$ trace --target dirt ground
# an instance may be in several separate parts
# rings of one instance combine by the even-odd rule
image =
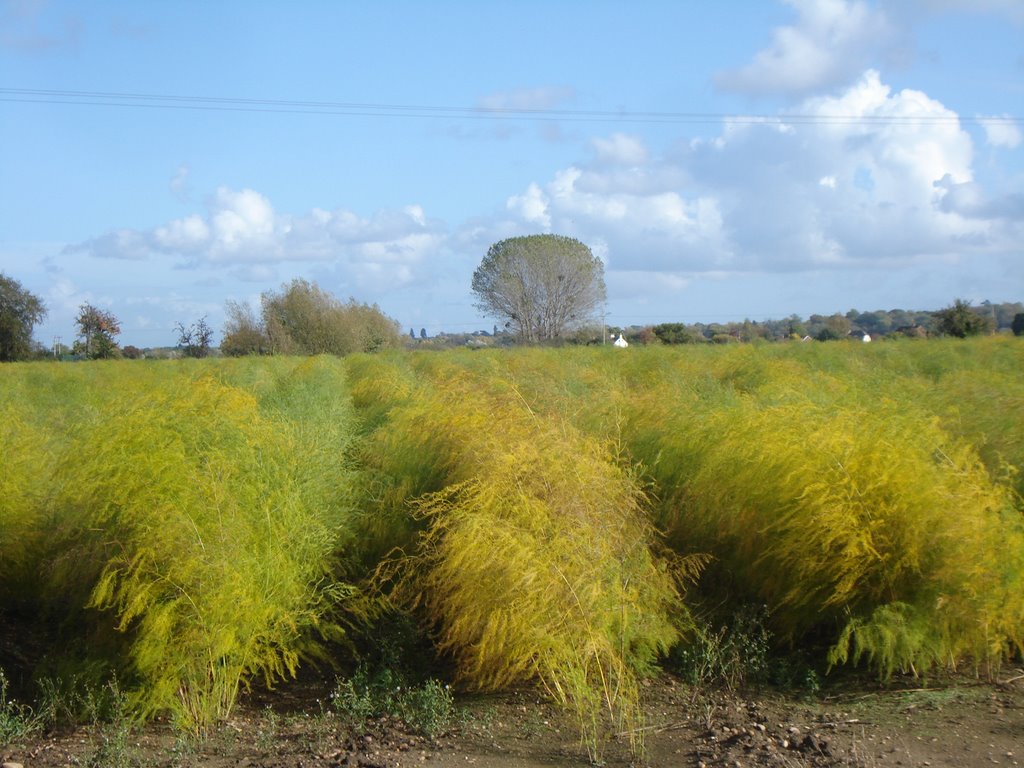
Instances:
[[[1004,671],[1001,682],[993,684],[967,679],[946,680],[926,686],[915,680],[880,688],[868,683],[823,691],[814,700],[768,692],[739,694],[695,690],[667,675],[647,685],[643,754],[631,755],[626,734],[606,742],[601,759],[606,766],[818,766],[1015,766],[1024,761],[1024,672]],[[177,739],[166,724],[154,723],[139,733],[93,728],[41,735],[0,749],[2,762],[37,768],[61,766],[212,766],[216,768],[395,768],[424,765],[439,768],[539,768],[543,766],[583,766],[591,764],[570,720],[530,691],[458,699],[456,720],[448,731],[434,740],[409,734],[397,723],[379,719],[358,730],[345,729],[330,715],[321,715],[309,690],[276,693],[273,708],[252,700],[236,716],[203,743],[191,744]]]

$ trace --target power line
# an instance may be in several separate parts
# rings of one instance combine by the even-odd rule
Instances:
[[[154,109],[328,115],[358,117],[461,119],[510,121],[515,120],[587,122],[654,123],[810,124],[821,125],[873,124],[886,125],[935,125],[968,123],[1018,125],[1024,118],[1012,116],[969,117],[952,114],[931,115],[782,114],[778,115],[656,111],[543,109],[484,107],[455,107],[430,105],[242,98],[124,92],[13,88],[0,88],[0,102]]]

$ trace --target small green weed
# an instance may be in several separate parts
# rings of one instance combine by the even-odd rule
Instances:
[[[419,686],[410,688],[400,692],[396,699],[397,709],[397,716],[401,719],[414,731],[432,737],[442,733],[452,721],[454,716],[454,701],[449,687],[432,678]]]
[[[444,731],[452,722],[455,714],[454,701],[449,686],[431,679],[418,686],[407,684],[403,677],[386,667],[371,675],[364,666],[360,666],[351,678],[339,678],[331,697],[331,708],[343,721],[354,727],[361,727],[374,717],[389,716],[399,719],[415,732],[432,737]]]
[[[126,696],[119,688],[115,679],[106,686],[103,700],[109,701],[109,708],[104,719],[96,721],[93,736],[93,749],[85,758],[84,762],[87,768],[137,768],[142,765],[143,760],[137,746],[132,744],[131,738],[135,732],[134,722],[129,712],[129,704]]]
[[[57,677],[46,677],[39,680],[38,715],[46,726],[57,726],[87,724],[91,725],[115,720],[123,709],[122,694],[115,679],[104,685],[85,676],[72,675],[67,678]]]
[[[330,695],[332,709],[341,719],[351,725],[360,726],[376,714],[381,707],[377,697],[372,690],[361,667],[352,678],[338,678],[334,691]]]
[[[285,726],[289,731],[294,730],[299,732],[305,750],[314,754],[324,754],[328,752],[339,736],[338,729],[338,716],[319,701],[320,707],[320,712],[304,712],[289,718],[285,722]]]
[[[474,730],[490,733],[497,716],[497,709],[492,703],[485,706],[459,706],[456,714],[458,727],[463,730]]]
[[[270,749],[276,742],[279,736],[280,728],[280,719],[278,713],[269,705],[264,708],[264,715],[257,729],[256,738],[256,744],[258,748],[265,751]]]
[[[176,736],[174,743],[170,751],[170,764],[176,768],[187,768],[196,764],[196,740],[188,734],[179,732]]]
[[[98,730],[92,751],[85,759],[85,765],[89,768],[134,768],[140,765],[141,761],[136,749],[131,743],[132,729],[126,722],[105,724]]]
[[[747,606],[737,611],[726,624],[716,629],[709,625],[699,628],[693,642],[679,645],[673,652],[672,660],[681,676],[693,685],[722,685],[731,690],[764,683],[769,675],[769,655],[771,634],[765,625],[766,609]]]
[[[8,698],[8,691],[9,683],[2,669],[0,669],[0,747],[31,735],[39,730],[42,724],[40,718],[31,708],[16,701]]]
[[[822,681],[818,671],[810,662],[808,655],[804,653],[792,653],[785,656],[772,658],[767,681],[770,685],[779,689],[812,698],[816,697],[822,687]]]

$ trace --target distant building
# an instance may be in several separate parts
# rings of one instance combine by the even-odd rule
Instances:
[[[624,338],[620,332],[617,339],[613,343],[614,346],[620,348],[625,348],[629,346],[628,342]]]

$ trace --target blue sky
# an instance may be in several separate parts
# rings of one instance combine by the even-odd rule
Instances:
[[[226,301],[252,301],[298,276],[340,296],[375,303],[406,328],[463,333],[494,324],[473,306],[470,277],[491,243],[510,236],[552,231],[583,239],[606,263],[609,323],[710,322],[877,309],[938,309],[957,299],[1024,300],[1024,0],[748,0],[649,2],[138,2],[2,0],[0,4],[0,270],[43,298],[50,312],[36,337],[72,341],[76,309],[87,301],[122,319],[122,343],[145,347],[174,344],[174,324],[204,317],[219,330]]]

